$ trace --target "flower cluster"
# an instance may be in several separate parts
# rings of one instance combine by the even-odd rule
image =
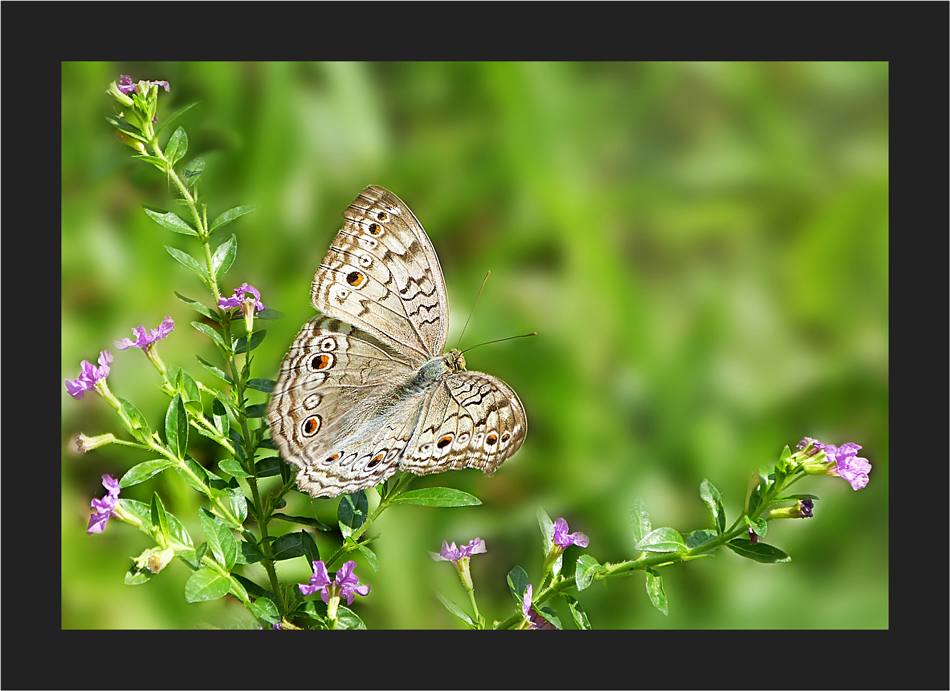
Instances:
[[[245,315],[252,309],[257,312],[264,310],[266,306],[260,301],[261,296],[259,291],[254,287],[245,282],[239,287],[234,289],[232,297],[226,298],[220,298],[218,304],[218,308],[225,309],[240,308]]]
[[[115,512],[120,491],[119,482],[106,473],[102,477],[102,484],[107,490],[107,495],[101,499],[92,499],[90,508],[97,511],[90,516],[90,518],[87,530],[87,534],[102,533],[108,520]]]
[[[854,490],[863,489],[868,483],[869,479],[868,474],[872,467],[868,460],[855,455],[862,447],[856,443],[848,442],[839,447],[831,444],[825,444],[814,439],[806,437],[797,445],[797,449],[804,452],[806,456],[816,455],[820,452],[824,452],[824,459],[813,462],[806,461],[803,466],[808,474],[828,474],[841,477],[850,483]]]
[[[126,95],[135,92],[144,95],[152,85],[162,86],[166,92],[170,92],[170,86],[168,81],[149,81],[143,80],[137,83],[133,81],[131,77],[127,75],[121,75],[117,85],[120,92]]]
[[[334,581],[330,579],[325,565],[323,561],[312,562],[314,572],[310,579],[308,584],[299,584],[300,591],[305,595],[310,595],[319,591],[324,602],[328,604],[331,598],[346,597],[348,605],[352,604],[355,594],[366,596],[370,591],[371,585],[361,584],[353,572],[356,566],[356,561],[347,561],[336,574]]]
[[[100,366],[96,367],[84,359],[81,364],[81,374],[76,380],[65,380],[67,391],[71,396],[78,400],[83,398],[85,392],[93,389],[98,382],[104,380],[108,375],[110,371],[110,364],[114,361],[114,356],[108,351],[102,350],[98,359]]]
[[[175,329],[175,324],[171,317],[166,315],[163,321],[157,328],[147,332],[143,324],[132,328],[132,331],[135,336],[134,340],[127,338],[114,341],[115,346],[120,350],[125,350],[131,347],[136,347],[144,350],[149,348],[152,344],[167,337]]]

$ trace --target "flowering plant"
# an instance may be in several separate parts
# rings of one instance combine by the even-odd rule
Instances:
[[[132,336],[113,341],[119,352],[140,349],[154,368],[169,402],[162,426],[157,431],[130,401],[114,395],[107,382],[115,358],[109,350],[100,351],[97,367],[83,360],[78,377],[64,380],[67,392],[77,400],[92,390],[116,412],[126,436],[77,434],[76,442],[81,453],[114,444],[146,451],[152,458],[132,465],[117,479],[107,474],[101,479],[107,495],[92,499],[87,533],[101,534],[113,519],[139,529],[156,543],[134,558],[124,581],[133,585],[148,582],[176,557],[193,571],[185,587],[185,599],[195,603],[231,596],[242,603],[262,627],[347,629],[365,626],[351,607],[360,603],[355,596],[370,597],[373,587],[356,576],[357,555],[375,572],[380,564],[367,531],[385,510],[399,503],[441,507],[478,505],[478,499],[464,492],[445,487],[409,490],[412,475],[397,474],[377,489],[378,501],[370,511],[370,494],[364,490],[340,498],[335,528],[314,517],[285,514],[285,496],[295,488],[292,468],[276,456],[263,419],[267,400],[252,403],[249,396],[272,392],[274,381],[252,376],[253,352],[266,336],[259,323],[281,315],[263,304],[260,291],[245,281],[228,294],[221,286],[236,257],[237,239],[233,234],[218,243],[214,236],[222,228],[254,209],[239,205],[208,220],[207,206],[196,190],[205,163],[198,157],[185,163],[189,139],[181,126],[165,138],[161,135],[188,107],[159,119],[158,98],[172,87],[167,81],[137,81],[124,75],[107,89],[122,111],[109,119],[119,140],[135,150],[135,158],[160,170],[181,199],[185,214],[145,209],[150,218],[167,230],[192,238],[198,247],[194,254],[166,246],[172,258],[195,274],[211,296],[205,302],[176,294],[199,317],[190,325],[211,340],[219,361],[198,360],[217,383],[203,383],[182,368],[164,363],[159,354],[160,341],[173,337],[177,324],[167,315],[155,328],[133,327]],[[721,547],[760,563],[786,563],[789,555],[764,541],[771,520],[813,517],[816,495],[788,493],[789,487],[807,475],[841,476],[856,490],[867,486],[871,464],[856,454],[862,447],[850,442],[837,447],[805,437],[793,453],[787,445],[774,466],[752,474],[742,512],[728,527],[720,493],[708,479],[702,482],[699,495],[709,510],[710,525],[684,534],[671,527],[653,527],[644,502],[638,498],[631,509],[636,554],[617,562],[600,562],[588,548],[596,544],[583,531],[572,531],[563,516],[552,521],[542,508],[536,512],[542,536],[541,575],[536,588],[521,565],[512,567],[507,578],[513,601],[511,614],[489,621],[478,609],[470,561],[489,547],[479,536],[460,546],[446,540],[432,560],[452,562],[470,601],[472,614],[440,593],[435,596],[464,626],[474,629],[560,629],[568,613],[576,628],[591,629],[589,617],[576,597],[595,582],[644,572],[648,597],[657,610],[668,613],[668,601],[660,568],[710,556]],[[122,490],[149,481],[165,471],[174,470],[201,499],[196,518],[204,538],[198,541],[155,491],[149,504],[121,497]],[[195,433],[210,440],[226,454],[214,470],[200,465],[190,453]],[[313,572],[307,583],[282,583],[276,563],[303,558]],[[312,531],[333,533],[339,545],[329,556],[321,556]],[[277,535],[271,525],[276,521],[295,524],[300,530]]]

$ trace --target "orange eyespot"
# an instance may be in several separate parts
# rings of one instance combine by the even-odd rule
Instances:
[[[373,468],[379,464],[385,457],[385,451],[383,451],[374,456],[371,460],[367,465],[367,469]]]
[[[490,446],[494,446],[497,443],[498,439],[497,435],[494,433],[490,433],[487,437],[485,443]]]
[[[364,283],[366,279],[365,275],[360,272],[356,271],[351,271],[346,277],[347,283],[353,287],[359,287]]]
[[[301,429],[304,436],[309,437],[313,436],[320,428],[321,424],[321,418],[316,415],[312,415],[304,420],[301,426]]]
[[[332,357],[327,354],[317,354],[312,357],[309,363],[309,368],[313,371],[320,371],[328,369],[331,365],[333,361]]]
[[[442,449],[451,444],[453,437],[450,435],[446,435],[438,440],[437,444],[438,448]]]
[[[502,435],[501,439],[503,443],[506,443],[510,438],[510,433],[506,432]]]
[[[331,456],[326,459],[325,459],[324,463],[328,465],[333,463],[337,461],[340,457],[340,453],[336,453]]]
[[[384,211],[380,211],[377,215],[378,220],[383,221],[387,220],[388,218],[388,214]]]
[[[371,223],[368,227],[368,230],[371,235],[377,236],[381,234],[382,230],[379,225],[375,223]]]

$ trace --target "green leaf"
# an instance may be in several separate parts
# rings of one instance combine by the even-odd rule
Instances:
[[[246,385],[247,388],[257,390],[269,394],[273,393],[274,388],[276,384],[276,380],[257,378],[249,380]]]
[[[244,588],[246,593],[251,597],[257,598],[268,597],[271,595],[267,591],[253,581],[239,574],[235,573],[232,574],[232,578],[240,583]]]
[[[377,555],[368,547],[365,544],[357,543],[357,547],[366,559],[369,566],[372,568],[374,572],[378,572],[379,568],[379,561]]]
[[[320,560],[319,550],[313,537],[308,531],[300,531],[301,537],[301,541],[304,551],[304,555],[311,566],[313,562]]]
[[[223,404],[219,399],[215,398],[212,401],[212,417],[215,428],[223,437],[227,437],[229,432],[230,426],[228,414]]]
[[[747,538],[738,538],[727,543],[728,547],[740,556],[765,564],[782,563],[786,563],[791,561],[791,557],[779,549],[765,543],[759,543],[753,546]]]
[[[664,589],[662,577],[659,573],[652,569],[646,569],[646,591],[651,602],[656,609],[668,617],[668,600]]]
[[[176,379],[176,387],[181,394],[184,402],[200,402],[201,398],[200,391],[196,382],[185,370],[179,370]]]
[[[816,495],[805,493],[798,494],[793,494],[783,495],[779,497],[776,497],[773,501],[777,503],[787,501],[797,501],[805,499],[818,500],[820,498]]]
[[[195,355],[204,368],[213,375],[233,386],[234,382],[229,375],[217,367],[205,360],[199,355]],[[221,341],[223,344],[223,338],[222,338],[214,332]],[[204,330],[202,333],[206,333]],[[198,322],[193,322],[194,324]]]
[[[286,314],[280,311],[270,308],[266,308],[255,315],[255,319],[270,320],[276,320],[284,318]]]
[[[249,611],[259,620],[271,625],[277,624],[280,620],[280,616],[279,611],[275,603],[267,597],[260,597],[248,605]]]
[[[554,610],[547,606],[543,606],[535,609],[539,614],[559,630],[564,629]]]
[[[542,547],[544,554],[550,552],[553,543],[554,529],[554,524],[548,515],[541,506],[538,506],[536,513],[542,535],[543,542]]]
[[[145,213],[157,223],[167,229],[180,234],[194,236],[198,235],[197,230],[189,223],[173,212],[158,212],[143,206]]]
[[[133,516],[140,521],[142,525],[141,529],[147,534],[151,533],[153,527],[150,506],[142,502],[136,500],[120,498],[118,502],[123,511]]]
[[[685,543],[690,550],[693,550],[702,545],[715,540],[718,535],[716,531],[709,529],[703,529],[690,532],[685,537]]]
[[[674,529],[666,527],[662,527],[654,530],[643,537],[636,545],[636,549],[643,551],[664,553],[669,552],[683,552],[687,551],[686,545],[681,535]]]
[[[205,160],[201,157],[196,157],[183,168],[181,176],[186,185],[190,187],[195,184],[203,171],[205,167]]]
[[[229,503],[231,512],[235,517],[239,524],[243,524],[247,516],[247,507],[246,498],[239,487],[233,487],[226,490],[229,497]]]
[[[140,463],[133,467],[123,475],[119,482],[119,487],[123,489],[130,487],[145,481],[158,474],[169,467],[175,465],[175,461],[165,458],[161,458]]]
[[[241,216],[255,210],[257,206],[239,206],[224,212],[213,220],[209,227],[209,234],[213,233],[217,230]]]
[[[582,608],[579,602],[573,596],[565,595],[565,599],[571,612],[573,618],[576,625],[579,630],[591,630],[592,628],[586,612]]]
[[[641,541],[652,529],[650,518],[642,498],[638,496],[635,500],[631,510],[631,520],[633,533],[634,537],[637,542]]]
[[[305,555],[304,546],[301,537],[301,533],[297,532],[283,535],[274,540],[271,546],[271,552],[272,556],[275,561],[285,560]]]
[[[132,158],[151,164],[157,168],[163,173],[167,174],[168,168],[166,162],[162,159],[158,157],[149,155],[133,155]]]
[[[583,554],[577,560],[575,570],[575,584],[579,592],[589,587],[592,582],[594,575],[600,572],[604,572],[605,568],[593,557],[587,554]]]
[[[329,532],[333,530],[333,528],[314,518],[302,516],[296,516],[279,513],[273,513],[270,518],[278,519],[303,525],[325,532]]]
[[[149,569],[145,566],[139,566],[133,561],[125,575],[124,582],[127,585],[140,585],[149,581],[153,575]]]
[[[129,430],[131,434],[144,443],[148,443],[151,436],[151,431],[143,414],[139,411],[128,401],[120,398],[119,400],[121,404],[120,410],[124,414],[123,423],[127,418],[129,422],[126,426]]]
[[[210,282],[209,276],[203,266],[192,256],[180,250],[169,246],[165,246],[166,251],[181,264],[195,272],[203,281]]]
[[[164,130],[166,128],[172,124],[183,114],[188,110],[198,104],[195,102],[188,105],[181,107],[165,118],[161,118],[155,130],[155,135],[156,137],[161,134]]]
[[[393,500],[393,504],[405,504],[432,507],[451,507],[474,506],[482,503],[477,497],[459,490],[443,487],[434,487],[408,491],[401,494]]]
[[[151,502],[150,513],[151,522],[153,526],[157,527],[161,535],[165,538],[164,542],[168,542],[170,538],[168,523],[168,519],[161,499],[157,493],[153,493]]]
[[[285,465],[278,456],[262,457],[255,465],[255,471],[258,478],[261,478],[279,475],[281,471],[281,466]]]
[[[188,149],[188,138],[184,129],[179,126],[173,133],[166,144],[165,149],[165,155],[173,167],[185,155]]]
[[[768,523],[766,519],[761,517],[753,521],[747,515],[742,517],[746,525],[760,538],[764,538],[767,533]]]
[[[365,630],[366,627],[363,621],[347,607],[340,605],[337,613],[338,621],[337,629],[342,630]]]
[[[204,468],[199,465],[190,457],[186,457],[184,461],[190,473],[186,472],[180,467],[175,468],[179,475],[184,479],[186,483],[198,492],[204,493],[207,490],[200,483],[208,484],[208,475]],[[199,481],[196,481],[192,475],[196,476]]]
[[[250,346],[247,345],[247,338],[245,335],[236,340],[234,352],[238,354],[252,351],[257,348],[264,339],[266,334],[266,330],[261,330],[253,333],[250,340]]]
[[[216,343],[223,348],[227,350],[227,346],[223,336],[214,328],[200,322],[194,321],[190,323],[195,329],[211,338]],[[214,366],[207,365],[206,368]],[[203,360],[201,364],[205,364]],[[199,359],[201,361],[200,356]]]
[[[182,295],[176,291],[175,294],[180,300],[204,316],[210,319],[217,320],[217,318],[214,313],[207,306],[200,302],[193,300]]]
[[[171,542],[171,546],[177,551],[184,549],[194,549],[194,545],[191,537],[181,522],[172,513],[166,513],[168,525],[169,535]]]
[[[507,575],[507,581],[512,595],[516,602],[520,605],[523,600],[526,588],[530,582],[526,573],[522,567],[515,565]]]
[[[264,559],[264,555],[256,544],[248,541],[240,541],[241,554],[245,563],[250,564],[256,563]]]
[[[230,581],[210,568],[203,566],[193,573],[186,583],[185,588],[185,598],[187,602],[198,602],[215,600],[225,596],[230,590]]]
[[[168,408],[165,423],[166,440],[169,449],[179,458],[184,458],[187,454],[189,431],[188,419],[183,404],[181,394],[176,394]]]
[[[199,518],[202,530],[207,538],[208,544],[219,564],[229,571],[234,567],[238,551],[238,546],[236,540],[228,527],[206,510],[202,509],[199,513]]]
[[[713,524],[718,534],[724,533],[726,520],[720,493],[716,487],[706,478],[701,484],[700,493],[703,502],[707,505],[713,520]]]
[[[245,410],[245,414],[248,419],[261,418],[266,417],[268,404],[263,403],[261,404],[255,404],[247,406]]]
[[[221,470],[223,472],[234,477],[245,478],[252,476],[244,470],[239,463],[232,458],[226,458],[219,461],[218,466]]]
[[[368,500],[364,490],[360,490],[351,494],[344,495],[340,501],[338,508],[338,518],[341,528],[345,526],[350,529],[350,533],[363,525],[368,517]]]
[[[220,244],[216,249],[212,257],[212,272],[215,280],[219,280],[232,266],[236,256],[237,248],[237,238],[232,234],[228,239]]]
[[[473,619],[460,607],[436,590],[435,592],[436,596],[443,605],[450,613],[463,621],[470,629],[477,629],[477,626]]]

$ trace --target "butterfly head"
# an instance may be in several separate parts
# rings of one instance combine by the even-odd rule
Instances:
[[[466,364],[465,359],[461,351],[456,348],[454,348],[443,355],[443,360],[444,362],[451,372],[460,372],[466,370]]]

